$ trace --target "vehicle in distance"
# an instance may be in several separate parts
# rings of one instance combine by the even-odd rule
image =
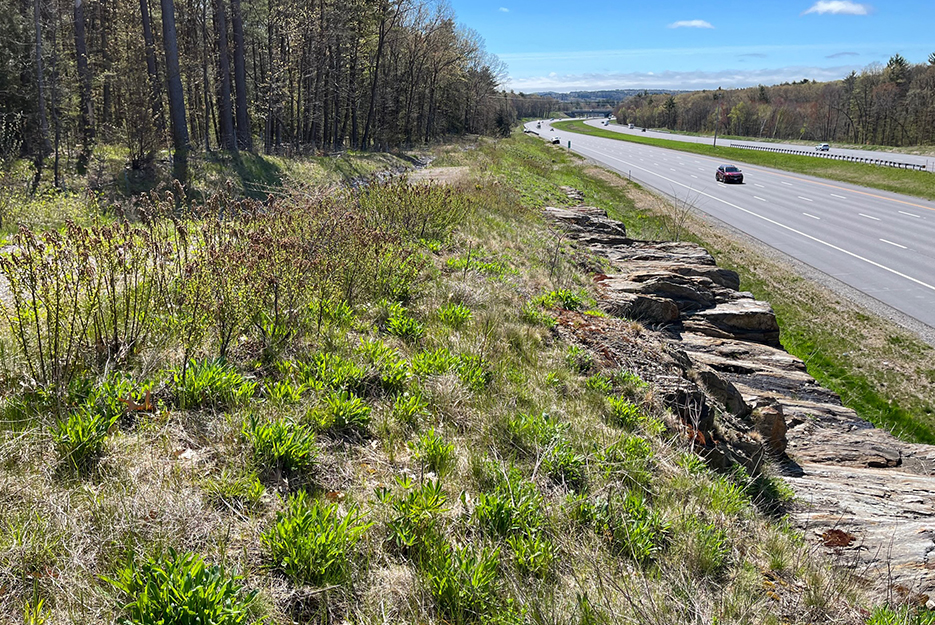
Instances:
[[[628,129],[634,129],[634,124],[630,123],[629,125],[628,123]]]
[[[561,141],[559,136],[553,136],[551,140],[551,143],[554,144],[560,144],[560,140]]]
[[[718,182],[731,183],[731,182],[742,183],[743,181],[743,174],[740,169],[733,165],[722,165],[718,167],[715,178]]]
[[[816,145],[815,149],[819,151],[829,151],[830,147],[828,143],[822,143],[817,145]]]

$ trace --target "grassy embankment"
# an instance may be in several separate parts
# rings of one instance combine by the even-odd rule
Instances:
[[[900,437],[911,441],[935,443],[935,350],[909,333],[873,315],[798,276],[789,266],[765,258],[746,248],[682,207],[677,216],[678,232],[671,227],[662,236],[682,235],[702,243],[718,258],[720,265],[739,271],[743,287],[773,305],[782,329],[781,340],[787,350],[805,361],[811,374],[823,385],[840,394],[845,404],[879,427],[887,428]],[[677,149],[688,146],[696,153],[724,155],[729,148],[718,148],[638,137],[636,141]],[[759,157],[777,157],[774,162],[758,163],[779,168],[788,160],[803,168],[805,164],[827,162],[805,157],[756,153]],[[935,174],[870,167],[881,176],[913,175],[935,184]],[[662,216],[672,209],[663,202],[656,202],[655,213]],[[870,166],[837,163],[855,168],[851,175]],[[609,132],[587,127],[605,135]],[[746,154],[751,151],[732,150]]]
[[[913,196],[935,201],[935,173],[914,171],[789,154],[782,154],[719,146],[713,146],[663,139],[628,135],[586,125],[583,121],[567,121],[552,124],[555,128],[588,135],[638,143],[709,156],[732,162],[739,162],[784,170]]]
[[[551,329],[556,307],[587,309],[589,277],[578,270],[577,258],[561,252],[537,209],[566,202],[558,184],[573,184],[637,229],[657,227],[639,212],[647,198],[636,187],[537,141],[520,138],[445,152],[441,162],[470,166],[475,173],[451,189],[393,185],[315,197],[307,189],[264,205],[217,196],[179,221],[176,196],[144,205],[148,220],[112,229],[74,227],[48,236],[26,234],[3,273],[22,289],[5,319],[4,385],[0,428],[0,621],[21,623],[176,622],[185,608],[206,623],[376,622],[447,623],[889,623],[882,608],[867,622],[854,578],[833,570],[782,522],[759,511],[765,481],[709,471],[681,438],[663,430],[665,415],[653,390],[625,367],[602,369],[599,356],[559,340]],[[606,320],[638,344],[644,331],[633,322]]]

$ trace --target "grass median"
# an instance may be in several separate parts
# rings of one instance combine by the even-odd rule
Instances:
[[[831,160],[807,156],[766,152],[746,149],[707,145],[657,138],[627,135],[604,129],[588,126],[582,121],[566,121],[552,124],[557,129],[593,136],[648,145],[719,158],[726,161],[734,161],[819,177],[918,197],[935,201],[935,174],[866,164]]]

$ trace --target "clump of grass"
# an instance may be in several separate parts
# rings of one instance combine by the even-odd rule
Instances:
[[[556,553],[555,545],[540,531],[529,535],[523,534],[507,536],[507,542],[513,551],[515,564],[522,573],[542,579],[547,577],[551,571],[552,566]]]
[[[254,472],[236,472],[226,468],[217,475],[209,477],[203,482],[203,486],[209,499],[216,505],[236,510],[253,509],[260,507],[262,498],[266,490]]]
[[[439,611],[449,622],[456,623],[483,622],[491,619],[492,613],[499,603],[497,596],[499,565],[499,549],[462,547],[457,548],[439,548],[434,550],[426,568],[427,585],[435,601]]]
[[[363,516],[355,506],[342,516],[336,504],[326,504],[319,501],[311,501],[303,490],[289,498],[285,510],[278,514],[275,525],[262,535],[261,540],[267,551],[269,565],[299,584],[323,585],[328,584],[343,584],[349,581],[353,570],[351,557],[356,546],[372,523],[365,522]]]
[[[509,418],[507,422],[507,431],[513,444],[525,451],[533,451],[539,447],[547,446],[562,437],[564,433],[568,428],[568,424],[557,421],[550,414],[542,412],[529,414],[521,413]]]
[[[69,414],[67,418],[58,422],[52,432],[56,450],[61,461],[77,470],[84,470],[90,467],[99,457],[103,451],[105,441],[111,429],[116,423],[117,415],[107,416],[94,410],[84,407]]]
[[[193,553],[179,554],[171,549],[166,555],[152,557],[141,562],[132,561],[117,572],[116,578],[107,580],[126,600],[123,610],[129,623],[141,625],[157,625],[162,623],[232,625],[240,625],[259,621],[252,611],[257,591],[244,591],[243,576],[228,574],[222,566],[206,564],[200,555]]]
[[[460,355],[457,369],[459,377],[466,387],[473,391],[478,392],[482,391],[489,385],[493,378],[493,374],[489,362],[481,356],[471,355]]]

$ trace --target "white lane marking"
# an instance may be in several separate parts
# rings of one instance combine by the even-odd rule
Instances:
[[[921,218],[921,216],[903,211],[897,211],[901,214],[916,218]]]
[[[807,217],[818,220],[821,220],[821,218],[814,215],[808,214],[810,213],[805,213],[803,212],[802,214]]]
[[[844,196],[838,195],[833,193],[829,194],[833,197],[840,199],[848,199]]]
[[[767,200],[758,196],[752,196],[756,199],[765,202],[767,202]]]
[[[860,255],[774,220],[755,212],[680,182],[666,177],[647,169],[638,168],[649,174],[654,174],[670,183],[695,192],[698,196],[703,196],[726,205],[807,239],[834,250],[887,272],[896,275],[922,287],[935,292],[935,285],[930,284]],[[598,153],[600,157],[604,156],[628,165],[633,165],[626,161]]]
[[[781,184],[789,186],[793,186],[793,184],[785,181],[781,181]]]
[[[881,238],[880,241],[897,247],[903,249],[908,249],[907,247],[887,240]]]
[[[806,201],[813,202],[813,200],[809,198],[801,196],[797,196],[798,198]]]
[[[872,220],[881,221],[879,218],[861,213],[859,213],[859,215]]]
[[[754,183],[754,186],[761,188],[765,188],[765,186],[757,183]]]
[[[693,174],[692,173],[691,177],[696,179],[699,177],[697,176]]]
[[[670,168],[670,171],[674,171],[673,172],[677,171],[676,169],[672,168]]]

